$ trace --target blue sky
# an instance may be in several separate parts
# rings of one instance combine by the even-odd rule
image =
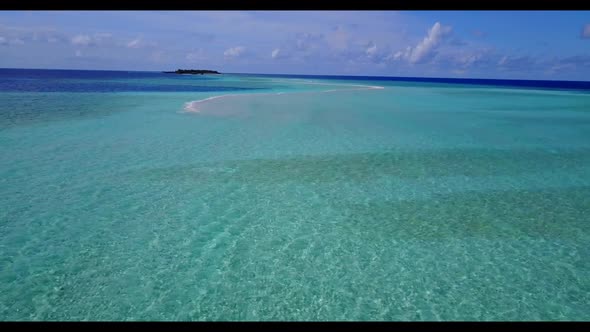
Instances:
[[[345,75],[542,79],[590,80],[590,11],[85,11],[1,11],[0,16],[0,67],[19,68],[105,69],[122,70],[167,70],[179,68],[212,69],[223,72]]]

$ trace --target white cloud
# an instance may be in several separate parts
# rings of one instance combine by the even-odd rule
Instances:
[[[21,45],[26,43],[21,39],[19,38],[11,38],[11,39],[4,37],[0,36],[0,45]]]
[[[457,58],[457,62],[463,67],[465,68],[470,67],[475,63],[481,60],[485,54],[483,53],[467,53]]]
[[[274,59],[278,57],[280,53],[280,49],[278,48],[277,48],[273,50],[271,54],[271,57]]]
[[[91,44],[92,43],[92,39],[90,36],[86,35],[77,35],[72,38],[71,42],[75,45],[87,46]]]
[[[141,45],[141,38],[136,38],[136,39],[129,41],[126,45],[127,48],[139,48]]]
[[[499,62],[503,61],[501,54],[496,53],[493,48],[485,47],[463,47],[459,48],[446,49],[444,53],[442,51],[432,62],[440,68],[454,69],[465,73],[469,70],[475,69],[476,70],[487,69],[492,70],[497,67]]]
[[[370,58],[375,56],[377,52],[377,46],[375,43],[371,42],[370,42],[365,52],[368,57],[370,57]]]
[[[558,73],[564,73],[571,72],[569,73],[580,71],[581,68],[590,68],[590,55],[577,55],[560,58],[555,58],[548,62],[550,66],[544,73],[552,75]]]
[[[431,55],[434,50],[438,47],[442,39],[446,36],[451,32],[451,27],[443,26],[437,21],[430,30],[428,34],[412,51],[410,55],[409,59],[411,63],[416,63],[420,62],[424,59]]]
[[[123,46],[134,49],[145,48],[152,48],[157,47],[157,43],[153,42],[145,41],[142,36],[140,36],[136,38],[129,41],[125,43],[123,43]]]
[[[46,27],[28,27],[6,26],[0,24],[0,33],[5,39],[8,44],[22,44],[30,42],[50,42],[65,41],[70,40],[63,33],[57,32],[54,28]]]
[[[73,45],[84,46],[95,46],[105,42],[113,36],[109,33],[96,33],[92,35],[83,34],[79,34],[70,39]],[[52,36],[48,36],[47,41],[50,42],[55,42],[58,40]]]
[[[582,31],[582,38],[589,39],[590,39],[590,23],[585,25]]]
[[[238,57],[245,52],[246,48],[242,46],[237,46],[235,47],[230,48],[226,50],[225,49],[224,56],[227,58],[233,58]]]
[[[319,48],[319,44],[324,40],[324,36],[320,33],[312,33],[307,32],[303,33],[298,33],[295,42],[295,46],[296,50],[301,51],[310,51],[308,50]]]
[[[531,70],[537,63],[536,59],[529,56],[504,56],[500,58],[497,64],[499,69],[503,70],[518,71],[522,71]]]
[[[403,51],[398,51],[394,53],[391,53],[386,59],[386,60],[390,60],[399,61],[405,58],[407,59],[408,56],[411,52],[412,48],[409,46]]]
[[[437,21],[431,28],[425,38],[414,47],[408,47],[403,51],[399,51],[389,57],[389,59],[396,60],[404,59],[413,64],[424,62],[432,57],[446,36],[450,34],[453,29],[449,26],[443,26]]]

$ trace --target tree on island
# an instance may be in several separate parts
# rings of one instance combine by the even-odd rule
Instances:
[[[173,72],[171,71],[165,71],[164,73],[186,74],[201,74],[199,75],[208,74],[221,74],[217,71],[211,70],[203,70],[185,69],[177,69],[177,70]]]

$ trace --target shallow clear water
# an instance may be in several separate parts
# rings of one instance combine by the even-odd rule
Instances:
[[[35,75],[24,86],[12,72],[0,88],[0,320],[590,320],[590,94],[585,92],[360,80],[301,79],[231,75],[216,77],[117,74],[109,76]],[[232,96],[206,100],[186,109],[188,102],[228,94]]]

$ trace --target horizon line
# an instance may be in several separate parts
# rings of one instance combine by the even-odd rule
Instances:
[[[431,79],[438,80],[436,79],[455,80],[478,80],[501,81],[513,81],[546,82],[565,82],[586,83],[590,83],[590,81],[570,80],[540,79],[526,79],[504,78],[487,78],[465,77],[437,77],[415,76],[390,76],[368,75],[356,75],[334,74],[301,74],[279,73],[262,73],[230,72],[219,72],[220,74],[237,75],[285,75],[308,76],[347,77],[366,77],[404,79]],[[54,68],[16,68],[0,67],[0,70],[49,70],[72,71],[93,71],[116,72],[127,72],[150,73],[163,73],[167,70],[132,70],[110,69],[76,69]],[[196,69],[200,71],[204,69]]]

